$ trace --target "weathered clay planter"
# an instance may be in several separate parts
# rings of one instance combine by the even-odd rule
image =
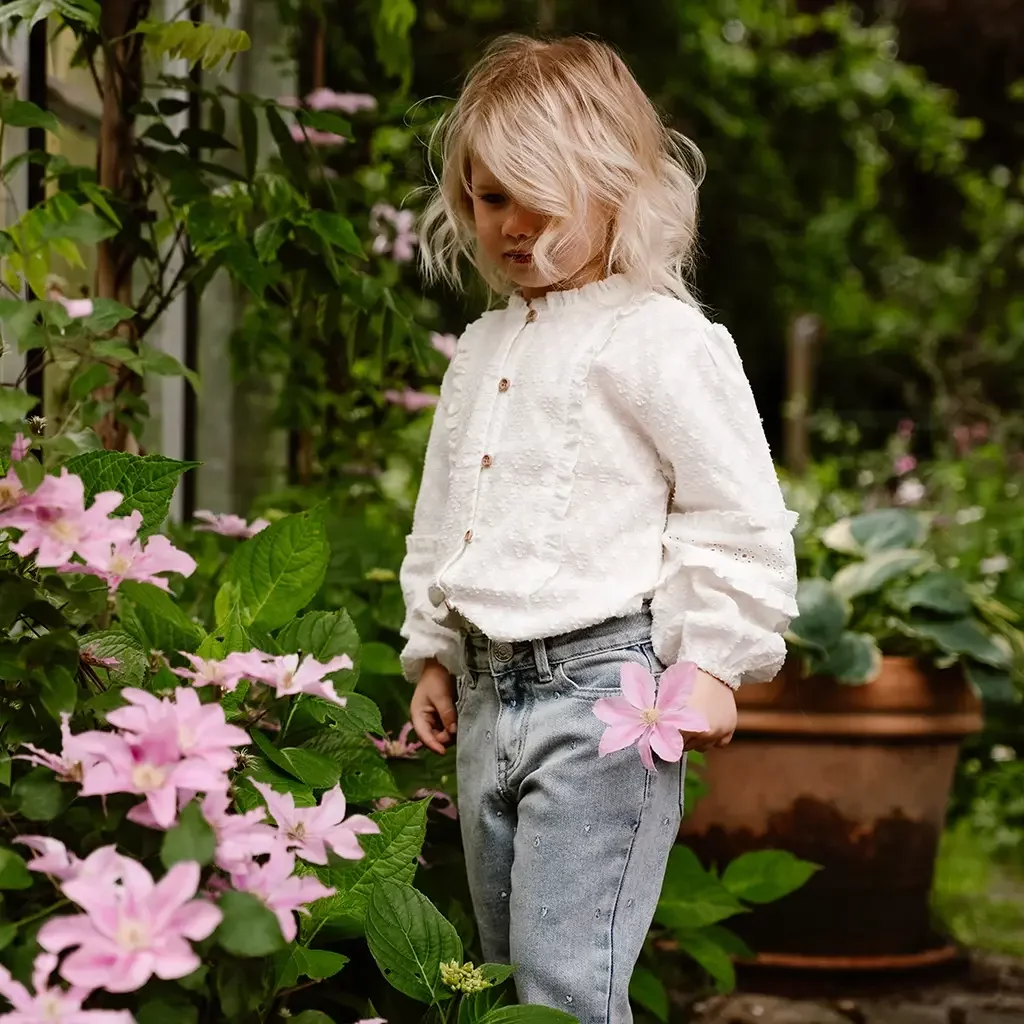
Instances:
[[[880,679],[865,686],[846,686],[827,679],[804,679],[791,667],[770,685],[743,687],[739,692],[739,728],[730,747],[710,752],[707,759],[708,794],[698,802],[683,825],[683,838],[704,862],[723,864],[745,851],[769,848],[783,849],[824,866],[805,887],[780,901],[729,921],[768,965],[801,967],[909,966],[941,956],[944,943],[931,929],[929,899],[935,859],[961,740],[982,727],[981,707],[959,670],[927,671],[908,658],[886,658]]]

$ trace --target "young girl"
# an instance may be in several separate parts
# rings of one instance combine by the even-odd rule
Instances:
[[[515,963],[519,999],[565,1010],[585,1024],[628,1024],[628,983],[652,918],[682,811],[684,762],[665,763],[649,774],[634,747],[598,758],[603,725],[592,712],[597,699],[619,691],[621,665],[631,661],[656,675],[679,660],[701,669],[689,705],[707,717],[708,732],[686,737],[688,750],[726,744],[736,724],[734,687],[774,677],[785,657],[782,633],[795,612],[794,515],[785,508],[757,410],[734,343],[726,330],[704,318],[683,280],[694,247],[700,154],[666,127],[621,60],[605,45],[581,37],[545,43],[515,36],[496,43],[475,67],[440,134],[444,169],[425,219],[423,251],[427,270],[457,281],[460,259],[468,258],[494,290],[510,294],[506,307],[486,313],[463,333],[442,386],[401,580],[407,605],[403,669],[413,683],[412,722],[423,743],[440,754],[458,731],[459,809],[472,897],[486,959]]]

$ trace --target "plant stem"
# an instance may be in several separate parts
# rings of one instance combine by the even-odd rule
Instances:
[[[14,927],[19,928],[51,913],[65,906],[70,905],[71,900],[63,899],[53,905],[13,923]]]

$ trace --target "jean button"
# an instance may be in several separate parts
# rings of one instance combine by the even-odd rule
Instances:
[[[512,660],[513,652],[512,645],[506,642],[498,642],[492,646],[492,653],[495,660],[502,663],[506,663]]]

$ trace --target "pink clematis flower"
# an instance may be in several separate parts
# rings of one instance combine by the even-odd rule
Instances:
[[[430,339],[432,347],[450,360],[454,357],[457,346],[457,337],[453,334],[443,334],[434,332],[430,334]]]
[[[82,862],[76,855],[70,852],[62,842],[48,836],[30,835],[15,836],[14,841],[27,846],[35,852],[36,856],[25,865],[28,869],[49,875],[59,880],[68,880],[77,874]]]
[[[898,457],[894,460],[893,469],[894,474],[898,476],[903,476],[913,471],[917,466],[917,460],[913,455],[905,454]]]
[[[409,759],[414,758],[416,753],[423,745],[419,742],[410,742],[409,737],[413,727],[411,722],[407,722],[402,728],[397,739],[391,739],[390,734],[384,739],[370,736],[371,740],[384,757],[391,759]]]
[[[403,392],[391,389],[385,391],[383,396],[388,403],[401,406],[411,413],[436,406],[439,400],[438,395],[417,391],[407,387]]]
[[[231,873],[231,881],[234,888],[257,896],[277,917],[284,939],[290,943],[297,936],[297,923],[294,916],[295,912],[306,912],[305,907],[311,902],[334,894],[335,889],[326,886],[311,876],[298,876],[294,874],[295,855],[279,847],[263,865],[251,860],[247,864]]]
[[[3,478],[0,478],[0,513],[8,511],[18,505],[26,496],[24,489],[13,467],[11,467]]]
[[[399,263],[408,262],[413,259],[419,241],[415,229],[415,214],[409,210],[398,210],[386,203],[379,203],[372,206],[370,218],[370,228],[375,234],[372,251],[377,254],[391,254],[393,260]],[[393,238],[389,232],[389,227],[393,233]]]
[[[176,821],[179,789],[191,794],[221,791],[228,787],[228,776],[206,757],[181,758],[176,736],[168,731],[158,734],[151,734],[140,742],[131,742],[120,735],[96,733],[90,750],[100,759],[85,771],[81,793],[86,796],[103,795],[120,792],[144,796],[150,814],[161,828],[168,828]]]
[[[35,765],[49,768],[56,773],[61,781],[81,783],[86,768],[94,764],[98,759],[91,746],[92,739],[103,734],[96,732],[87,732],[72,736],[70,729],[70,715],[62,712],[61,719],[62,751],[58,756],[27,742],[21,745],[32,753],[25,755],[14,755],[14,759],[25,760]]]
[[[31,495],[24,496],[15,507],[0,513],[0,527],[13,527],[23,530],[22,536],[10,549],[20,556],[27,557],[36,551],[36,564],[41,567],[57,567],[68,561],[76,552],[87,562],[102,558],[105,549],[114,544],[133,539],[138,529],[127,519],[111,518],[111,514],[121,504],[122,494],[110,491],[98,494],[89,510],[84,508],[84,487],[81,479],[63,468],[60,476],[47,475]]]
[[[19,431],[16,435],[11,447],[10,458],[12,462],[18,462],[23,460],[31,448],[32,444],[31,440]]]
[[[179,652],[192,663],[193,669],[172,669],[173,673],[192,682],[197,687],[212,685],[233,692],[243,678],[254,678],[254,674],[262,670],[269,656],[258,651],[242,652],[234,652],[219,660],[207,660],[187,652]]]
[[[207,938],[219,924],[223,914],[215,905],[195,897],[200,879],[199,865],[193,861],[176,863],[157,883],[143,866],[126,858],[120,886],[84,884],[81,879],[64,884],[64,893],[84,910],[85,914],[52,918],[38,932],[38,942],[47,952],[56,953],[78,946],[63,962],[59,973],[72,984],[118,992],[131,992],[140,988],[154,975],[166,981],[187,976],[202,964],[189,943]]]
[[[121,694],[130,705],[107,713],[108,722],[124,732],[131,741],[140,744],[150,742],[159,743],[168,732],[173,736],[182,757],[203,760],[220,772],[230,771],[237,763],[237,754],[230,748],[246,745],[251,739],[245,730],[227,723],[223,708],[217,703],[203,705],[194,688],[178,687],[174,699],[160,699],[142,689],[126,688]]]
[[[0,967],[0,994],[14,1007],[11,1012],[0,1015],[0,1020],[12,1024],[136,1024],[130,1011],[94,1010],[82,1010],[82,1004],[91,993],[91,989],[73,985],[68,991],[58,986],[50,987],[49,980],[58,962],[58,957],[50,953],[39,953],[33,964],[32,980],[34,995],[12,977],[6,968]]]
[[[347,93],[339,93],[324,87],[313,90],[305,99],[306,106],[315,111],[339,111],[350,115],[363,110],[371,110],[377,108],[377,100],[372,96],[367,94]]]
[[[451,796],[443,791],[422,788],[413,793],[413,798],[418,799],[429,798],[440,803],[440,806],[435,807],[437,812],[453,820],[457,820],[458,814],[456,806]]]
[[[270,854],[280,847],[281,839],[279,831],[265,822],[266,813],[261,807],[244,813],[232,813],[230,809],[231,800],[226,792],[210,793],[204,799],[201,806],[203,815],[214,831],[217,842],[215,860],[218,867],[228,872],[241,869],[256,855]]]
[[[264,518],[258,518],[249,523],[239,516],[232,514],[217,514],[207,510],[197,510],[194,518],[202,524],[194,527],[196,531],[214,532],[223,536],[248,539],[260,532],[271,524]]]
[[[297,143],[308,142],[311,146],[322,147],[330,147],[343,145],[347,142],[346,138],[339,134],[320,130],[298,124],[293,124],[290,129],[291,136]]]
[[[364,815],[354,815],[345,820],[346,800],[339,785],[323,795],[318,807],[296,808],[292,794],[276,792],[267,784],[251,780],[253,786],[262,794],[271,815],[281,831],[286,847],[307,862],[322,865],[327,863],[327,846],[341,858],[360,860],[364,855],[356,834],[378,834],[379,828],[377,824]]]
[[[124,580],[150,583],[169,592],[168,580],[155,574],[165,572],[176,572],[188,577],[195,571],[197,564],[191,556],[173,546],[168,538],[157,534],[144,543],[135,537],[123,538],[106,548],[95,551],[87,565],[69,562],[57,567],[59,572],[76,572],[93,575],[105,580],[112,594]],[[142,525],[142,513],[136,509],[126,520],[137,532]]]
[[[324,678],[331,674],[354,666],[348,655],[338,655],[326,663],[321,663],[309,655],[302,658],[301,664],[297,653],[273,657],[262,655],[262,663],[257,665],[254,658],[248,666],[247,676],[255,681],[263,682],[276,690],[278,697],[307,693],[319,696],[343,707],[347,704],[347,698],[338,695],[332,682]]]
[[[637,743],[643,765],[650,771],[656,771],[651,750],[667,762],[679,761],[682,756],[684,743],[681,731],[699,733],[710,728],[704,714],[687,709],[687,702],[696,681],[697,666],[689,662],[678,663],[664,671],[659,686],[648,671],[635,663],[627,662],[621,668],[621,696],[603,698],[594,703],[594,714],[607,725],[599,745],[599,755],[603,756]]]

